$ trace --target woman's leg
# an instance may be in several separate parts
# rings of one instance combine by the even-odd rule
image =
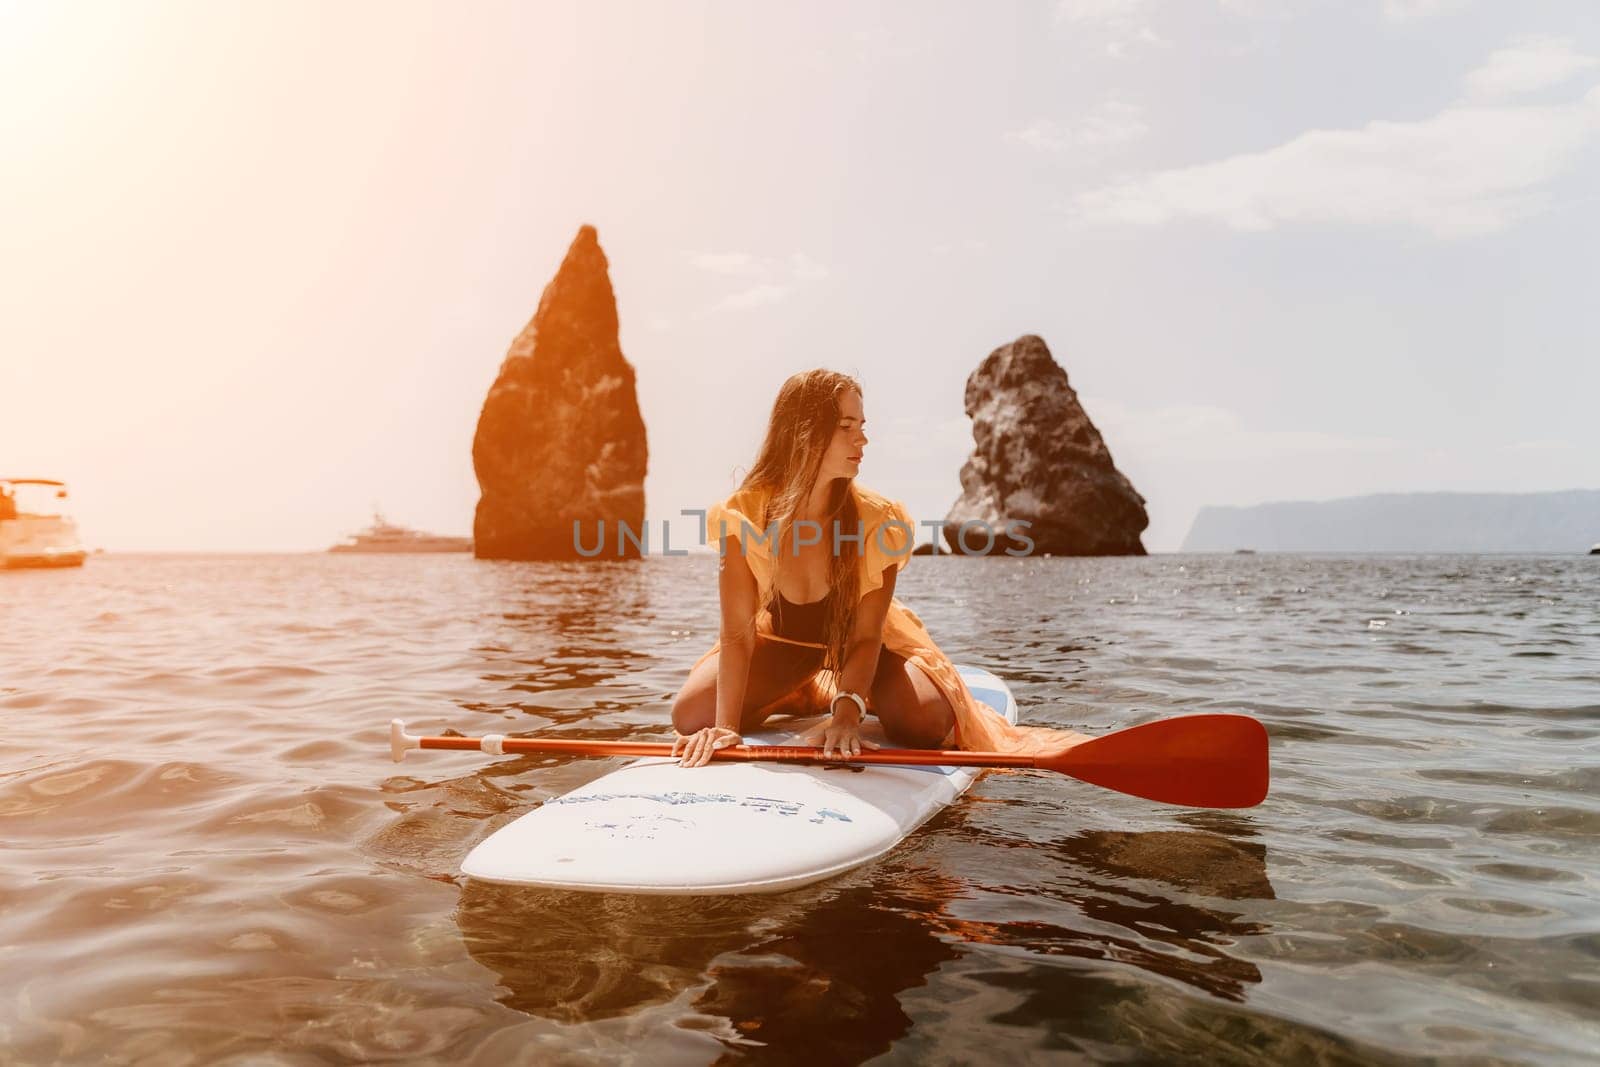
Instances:
[[[903,657],[886,649],[881,649],[871,695],[871,702],[890,743],[902,748],[939,748],[954,725],[955,716],[949,702],[924,671]]]
[[[742,710],[741,732],[756,729],[770,715],[788,708],[771,706],[785,698],[798,697],[798,691],[822,668],[823,650],[757,636],[751,661]],[[716,724],[716,684],[721,655],[719,650],[706,657],[692,669],[689,677],[675,699],[672,710],[673,726],[681,734],[688,734]]]

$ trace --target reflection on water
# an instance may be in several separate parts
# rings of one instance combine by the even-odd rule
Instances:
[[[1329,559],[1262,556],[1078,560],[917,559],[898,589],[957,660],[985,665],[1011,680],[1028,718],[1098,732],[1188,710],[1248,711],[1273,735],[1274,793],[1249,812],[1194,812],[1157,806],[1044,774],[992,774],[886,858],[821,885],[766,898],[642,898],[519,890],[465,882],[457,865],[474,844],[511,819],[619,765],[616,761],[434,754],[388,763],[384,724],[399,715],[424,732],[497,732],[640,739],[667,736],[666,710],[692,662],[717,638],[714,560],[648,560],[623,565],[487,564],[456,558],[190,557],[105,558],[79,574],[0,574],[0,841],[3,1059],[30,1062],[398,1061],[468,1063],[653,1062],[1057,1059],[1151,1062],[1581,1062],[1600,1042],[1594,1015],[1600,888],[1600,634],[1593,564],[1549,557]]]
[[[1255,964],[1231,956],[1225,949],[1241,938],[1268,932],[1268,924],[1241,918],[1239,913],[1168,898],[1157,888],[1139,888],[1139,881],[1167,883],[1196,895],[1228,900],[1273,898],[1266,872],[1266,847],[1199,831],[1129,833],[1100,831],[1067,837],[1056,848],[1064,874],[1047,889],[1052,896],[1075,907],[1093,926],[1079,930],[1028,922],[1000,924],[994,939],[1042,953],[1101,960],[1117,960],[1233,1000],[1243,1000],[1245,987],[1262,979]],[[1035,887],[1008,887],[1012,893],[1033,893]],[[1107,930],[1125,929],[1125,937]]]
[[[939,923],[925,921],[919,895],[857,886],[834,892],[802,891],[770,897],[639,897],[517,890],[469,882],[455,914],[469,952],[501,977],[508,1005],[525,1012],[564,1021],[625,1015],[691,991],[693,1009],[762,1044],[790,1045],[792,1039],[828,1059],[852,1059],[885,1048],[911,1024],[896,1002],[899,992],[922,983],[939,964],[959,955]],[[807,1035],[820,1018],[830,1020],[825,1032]]]
[[[1267,932],[1267,924],[1132,886],[1157,882],[1218,899],[1272,899],[1263,846],[1197,830],[1142,833],[1089,833],[1069,838],[1060,847],[1072,888],[1053,894],[1076,907],[1087,922],[1077,929],[1036,922],[987,922],[960,918],[949,905],[968,894],[967,883],[934,870],[910,866],[896,880],[762,897],[647,897],[520,889],[467,882],[455,917],[472,957],[498,974],[510,1008],[565,1022],[625,1015],[690,994],[691,1009],[708,1018],[688,1020],[761,1048],[800,1049],[827,1062],[856,1062],[887,1050],[914,1025],[899,999],[972,944],[1007,946],[1042,955],[1118,961],[1231,1000],[1243,1000],[1244,987],[1262,978],[1254,965],[1225,951],[1238,938]],[[1003,887],[1000,892],[1029,893],[1025,887]]]
[[[566,1022],[626,1015],[641,1007],[667,1002],[700,983],[706,966],[717,956],[745,944],[766,909],[751,898],[641,897],[522,889],[468,881],[464,884],[455,917],[467,949],[478,962],[496,972],[506,992],[504,1002],[520,1011]]]
[[[914,1024],[898,999],[904,991],[923,984],[940,965],[958,957],[961,950],[919,912],[916,893],[899,894],[889,887],[855,887],[827,895],[813,906],[780,920],[770,934],[718,959],[706,970],[711,984],[693,1000],[697,1009],[728,1021],[738,1033],[789,1059],[802,1049],[816,1062],[857,1062],[889,1050]]]

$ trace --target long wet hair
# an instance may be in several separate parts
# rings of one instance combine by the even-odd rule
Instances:
[[[850,392],[863,395],[859,381],[848,375],[820,368],[794,374],[784,382],[773,405],[764,442],[756,460],[740,485],[740,490],[759,488],[770,493],[764,514],[758,518],[762,531],[777,521],[773,590],[776,597],[785,559],[796,563],[793,523],[818,482],[824,457],[842,416],[840,398]],[[823,544],[830,549],[828,608],[824,616],[825,669],[838,679],[856,614],[860,547],[854,540],[843,541],[837,554],[831,553],[835,521],[842,536],[858,533],[860,518],[851,478],[834,478],[830,486],[827,514],[821,518]]]

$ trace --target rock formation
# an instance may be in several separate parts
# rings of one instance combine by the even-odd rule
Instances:
[[[943,533],[953,552],[970,555],[1013,553],[1090,556],[1146,554],[1139,537],[1149,522],[1142,497],[1115,467],[1107,446],[1081,406],[1063,368],[1053,358],[1041,337],[1026,335],[993,351],[967,379],[964,410],[972,419],[976,448],[961,470],[962,494],[945,518]],[[963,545],[960,531],[964,523],[984,524],[994,534],[992,544],[984,525],[969,526]]]
[[[620,351],[617,312],[606,259],[592,225],[581,227],[553,280],[546,286],[533,319],[514,341],[483,404],[473,445],[473,461],[481,492],[474,523],[475,555],[483,559],[562,560],[636,558],[641,554],[634,538],[644,538],[644,483],[648,460],[646,433],[637,401],[634,370]],[[634,537],[620,537],[619,523],[626,523]]]

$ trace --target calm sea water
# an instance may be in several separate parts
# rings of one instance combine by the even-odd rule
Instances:
[[[888,858],[827,883],[771,898],[644,898],[512,890],[466,882],[455,871],[469,847],[515,816],[616,766],[617,762],[424,753],[391,765],[384,727],[396,715],[424,728],[615,738],[664,737],[668,701],[717,632],[714,560],[653,558],[637,565],[484,565],[461,557],[97,557],[82,571],[0,573],[0,1059],[103,1063],[422,1061],[473,1063],[796,1061],[1032,1062],[1585,1062],[1600,1043],[1600,559],[1541,557],[1162,557],[1106,560],[914,559],[898,589],[956,661],[985,665],[1011,681],[1026,719],[1098,732],[1190,711],[1255,714],[1272,732],[1274,791],[1259,809],[1222,813],[1162,807],[1044,774],[991,774]]]

